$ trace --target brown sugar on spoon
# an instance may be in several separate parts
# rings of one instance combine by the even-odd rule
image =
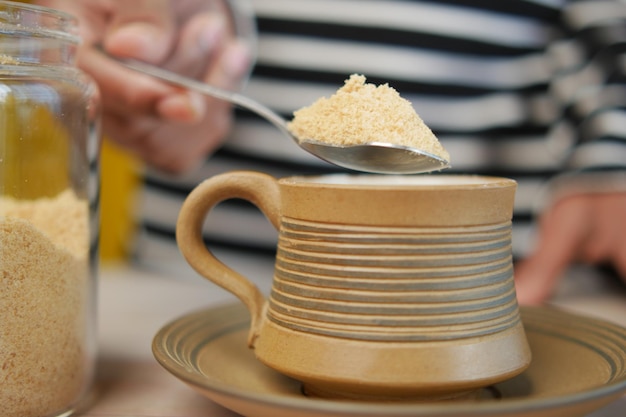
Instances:
[[[419,149],[449,161],[450,157],[431,130],[418,115],[409,101],[401,97],[398,92],[387,84],[377,85],[366,82],[366,76],[353,74],[333,96],[320,98],[311,105],[295,111],[293,120],[289,124],[290,131],[301,140],[313,138],[317,141],[340,146],[346,146],[370,143],[387,143]]]

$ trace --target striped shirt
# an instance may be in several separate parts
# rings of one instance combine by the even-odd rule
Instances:
[[[334,93],[352,73],[364,74],[374,84],[388,83],[413,104],[417,112],[451,154],[452,168],[443,173],[479,174],[509,177],[518,181],[513,223],[513,248],[516,259],[525,256],[532,247],[536,206],[549,180],[564,173],[593,171],[606,173],[623,172],[626,167],[626,90],[625,81],[626,2],[618,0],[569,1],[565,0],[430,0],[252,0],[259,33],[257,63],[244,93],[268,105],[289,120],[295,110]],[[175,220],[184,198],[202,179],[231,170],[257,170],[279,177],[295,174],[321,174],[342,171],[304,152],[267,122],[245,110],[236,109],[236,124],[228,142],[197,171],[175,178],[151,171],[146,178],[139,221],[141,226],[134,257],[140,264],[156,266],[184,263],[174,244]],[[276,231],[256,208],[241,201],[227,201],[212,211],[205,226],[205,237],[210,248],[228,247],[241,253],[273,255],[277,237]]]

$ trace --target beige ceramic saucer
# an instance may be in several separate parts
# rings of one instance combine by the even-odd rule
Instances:
[[[532,364],[523,374],[486,390],[481,399],[473,402],[439,403],[373,403],[320,400],[303,396],[299,383],[279,374],[257,361],[245,343],[250,319],[242,303],[205,310],[185,316],[172,322],[159,331],[153,342],[153,352],[160,364],[175,376],[217,403],[246,417],[268,416],[277,417],[367,416],[392,417],[396,416],[429,417],[582,417],[610,403],[626,393],[626,329],[603,321],[583,317],[550,308],[522,308],[522,316],[533,355]]]

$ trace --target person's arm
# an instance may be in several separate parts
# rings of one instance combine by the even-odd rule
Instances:
[[[150,165],[165,171],[179,173],[195,166],[220,145],[231,126],[231,106],[224,102],[181,90],[125,68],[105,56],[100,48],[112,55],[143,60],[226,89],[237,89],[248,74],[252,61],[252,45],[236,36],[229,11],[222,0],[80,0],[37,0],[39,4],[68,12],[77,17],[83,40],[78,56],[79,66],[94,78],[100,88],[103,100],[103,127],[106,135],[130,150]]]
[[[533,253],[516,267],[516,283],[519,302],[523,304],[537,304],[549,299],[565,269],[573,262],[612,265],[626,282],[626,75],[620,54],[626,41],[623,36],[623,23],[626,16],[626,3],[622,1],[580,1],[568,3],[564,9],[562,23],[565,37],[553,45],[555,76],[551,89],[554,99],[561,107],[563,114],[562,122],[554,128],[554,136],[548,139],[556,142],[568,136],[575,138],[564,166],[566,173],[553,180],[549,187],[551,195],[540,216],[537,245]]]

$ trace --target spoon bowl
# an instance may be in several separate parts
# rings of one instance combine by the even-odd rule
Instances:
[[[358,171],[385,174],[409,174],[424,173],[443,169],[449,167],[449,162],[438,156],[416,148],[404,146],[383,142],[375,142],[353,145],[338,145],[309,138],[303,139],[296,137],[289,129],[286,120],[268,107],[246,96],[212,86],[161,68],[139,61],[122,59],[108,55],[113,59],[128,68],[159,79],[168,83],[191,90],[232,103],[255,113],[264,118],[276,127],[303,149],[321,159],[338,166]]]
[[[383,174],[408,174],[425,173],[450,167],[448,161],[438,156],[415,148],[383,142],[371,142],[363,144],[346,146],[334,145],[312,140],[300,140],[299,145],[308,152],[326,161],[345,168],[360,171]]]

